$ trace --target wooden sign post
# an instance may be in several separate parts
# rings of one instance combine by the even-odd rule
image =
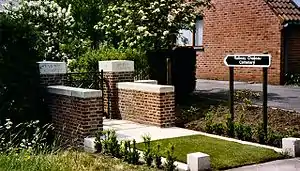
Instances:
[[[263,127],[265,135],[266,137],[267,133],[268,116],[267,111],[267,94],[268,74],[268,68],[271,64],[271,55],[269,54],[237,54],[233,55],[227,55],[224,59],[224,61],[225,65],[229,67],[230,74],[229,75],[229,83],[230,89],[229,102],[229,106],[231,117],[232,123],[234,120],[234,67],[256,67],[263,68]]]

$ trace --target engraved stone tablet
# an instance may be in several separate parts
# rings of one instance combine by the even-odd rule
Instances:
[[[67,71],[67,67],[65,62],[56,62],[48,61],[44,61],[42,62],[38,62],[39,68],[40,75],[41,74],[65,74]]]

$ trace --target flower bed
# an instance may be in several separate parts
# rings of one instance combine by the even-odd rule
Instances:
[[[206,132],[220,135],[232,137],[243,140],[262,143],[278,147],[281,147],[281,139],[285,137],[300,137],[300,114],[294,111],[290,111],[272,108],[268,108],[268,135],[265,136],[262,129],[262,107],[252,105],[251,99],[255,98],[259,98],[259,93],[246,91],[244,92],[239,91],[235,94],[236,100],[241,103],[235,105],[235,116],[234,123],[230,123],[230,114],[227,101],[210,99],[204,98],[199,95],[193,95],[185,104],[181,105],[177,113],[177,124],[182,127],[194,130]]]

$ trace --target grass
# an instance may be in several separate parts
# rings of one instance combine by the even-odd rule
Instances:
[[[18,154],[16,153],[7,154],[9,155],[0,154],[0,171],[12,171],[10,170],[18,171],[80,171],[95,171],[99,170],[104,171],[142,171],[155,170],[149,168],[145,166],[140,166],[127,164],[118,159],[102,156],[97,156],[82,152],[69,151],[61,152],[57,154],[52,154],[44,155],[46,154],[36,155],[30,155],[26,150]]]
[[[160,140],[151,142],[151,146],[155,148],[159,143],[163,147],[168,147],[169,144],[173,144],[175,147],[175,155],[178,161],[186,162],[187,154],[195,152],[202,152],[210,155],[211,163],[212,168],[215,170],[231,168],[246,165],[264,162],[282,158],[284,157],[280,154],[275,152],[275,151],[267,149],[248,145],[244,145],[237,143],[218,139],[200,135],[196,135],[194,136],[190,136],[175,138]],[[143,150],[144,146],[142,142],[136,146],[141,150]]]

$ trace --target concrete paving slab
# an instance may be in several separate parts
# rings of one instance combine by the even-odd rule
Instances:
[[[111,120],[105,119],[103,122],[105,126],[102,128],[105,130],[110,129],[114,129],[116,132],[119,140],[131,140],[135,139],[137,143],[138,142],[143,142],[142,136],[146,135],[150,136],[152,140],[156,140],[170,138],[185,136],[195,135],[199,135],[199,132],[194,131],[181,128],[174,127],[168,128],[162,128],[154,126],[150,126],[136,123],[130,121],[122,120]]]
[[[246,166],[238,168],[232,169],[227,170],[230,171],[300,171],[300,159],[298,158],[292,158],[294,159],[290,159],[280,160],[274,161],[261,164]]]

